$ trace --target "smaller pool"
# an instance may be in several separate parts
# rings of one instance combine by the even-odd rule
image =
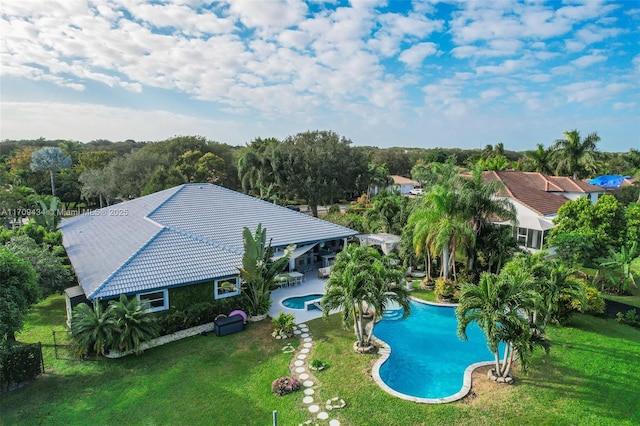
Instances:
[[[323,294],[311,294],[307,295],[287,298],[282,301],[282,304],[286,307],[292,309],[299,309],[303,310],[307,306],[307,302],[318,300],[322,298]],[[315,305],[310,305],[308,309],[316,309]]]

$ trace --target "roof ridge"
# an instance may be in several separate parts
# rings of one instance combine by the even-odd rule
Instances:
[[[95,295],[108,284],[111,279],[112,279],[121,271],[127,266],[147,247],[164,232],[167,228],[163,226],[160,230],[156,233],[140,247],[104,280],[86,297],[91,301]]]
[[[184,230],[171,226],[164,226],[165,228],[178,234],[183,235],[194,240],[202,242],[216,248],[220,248],[231,252],[235,254],[242,255],[245,253],[241,250],[239,250],[227,245],[205,237],[200,235],[194,234]]]
[[[182,191],[187,184],[183,184],[178,186],[176,190],[170,195],[143,217],[150,219],[151,214],[152,215],[170,200],[177,194]]]
[[[286,209],[286,207],[255,197],[250,195],[221,186],[209,183],[198,184],[196,183],[189,184],[183,184],[183,186],[190,186],[205,185],[229,192],[237,196],[241,196],[272,206],[274,206]],[[297,212],[290,209],[287,209],[290,213],[294,214],[303,215],[307,217],[316,221],[320,221],[338,228],[341,228],[350,232],[354,232],[354,230],[322,219],[314,216],[311,216],[301,212]]]

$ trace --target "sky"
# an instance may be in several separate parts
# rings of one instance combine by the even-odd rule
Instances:
[[[95,139],[150,141],[163,140],[178,135],[197,135],[232,145],[244,145],[258,137],[282,138],[309,130],[332,130],[360,145],[376,146],[481,148],[502,142],[507,150],[535,149],[536,144],[551,145],[566,130],[578,129],[583,136],[596,131],[601,138],[600,150],[620,152],[640,148],[640,0],[576,0],[362,1],[234,0],[214,2],[199,0],[44,0],[40,1],[4,0],[0,4],[0,70],[0,139],[66,139],[87,142]]]

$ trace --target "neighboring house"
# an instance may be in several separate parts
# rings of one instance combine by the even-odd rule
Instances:
[[[512,201],[517,213],[518,227],[514,227],[514,236],[517,240],[519,245],[533,251],[542,249],[549,229],[553,228],[553,220],[557,215],[558,209],[569,200],[575,200],[581,197],[588,197],[592,203],[596,202],[599,196],[604,193],[603,188],[567,177],[550,176],[534,172],[506,171],[487,171],[482,174],[487,181],[498,180],[504,183],[505,189],[504,194],[498,194]],[[507,226],[510,223],[498,222]]]
[[[327,248],[338,250],[344,246],[346,239],[356,235],[355,231],[212,184],[186,184],[62,221],[60,228],[63,234],[63,242],[81,287],[66,291],[68,312],[81,296],[89,300],[118,298],[121,294],[134,295],[140,299],[149,301],[153,311],[164,310],[185,298],[185,287],[191,287],[190,294],[199,294],[201,302],[234,296],[240,294],[240,281],[238,272],[243,254],[243,228],[248,227],[253,233],[260,222],[265,229],[274,249],[280,250],[291,244],[297,245],[289,265],[290,269],[306,270],[316,259],[313,254]],[[230,290],[222,283],[235,285],[236,291]],[[182,293],[172,301],[174,292]]]
[[[393,180],[393,184],[385,188],[390,191],[396,191],[401,194],[405,195],[409,194],[410,191],[419,186],[419,183],[408,178],[402,176],[396,175],[390,175]],[[376,195],[381,190],[377,187],[373,187],[371,193],[372,195]]]

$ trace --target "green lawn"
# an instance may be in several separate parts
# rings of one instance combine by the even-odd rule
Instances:
[[[282,342],[271,339],[269,322],[251,325],[245,332],[219,338],[213,335],[194,337],[153,349],[138,357],[82,362],[52,360],[52,349],[46,346],[46,362],[52,373],[22,389],[0,397],[0,424],[127,424],[140,425],[166,424],[269,425],[273,409],[279,412],[280,425],[296,425],[308,418],[302,410],[302,392],[281,398],[270,395],[270,383],[274,378],[287,374],[290,355],[281,354]],[[369,375],[375,356],[357,355],[352,349],[353,333],[340,329],[339,318],[334,315],[327,321],[315,320],[308,323],[317,345],[310,358],[317,358],[328,363],[329,368],[316,374],[320,381],[317,390],[321,401],[338,395],[347,402],[347,408],[330,413],[345,425],[427,425],[450,424],[481,425],[521,424],[576,425],[640,425],[640,331],[612,321],[578,314],[567,328],[550,328],[549,334],[553,344],[550,355],[538,354],[532,371],[526,376],[518,373],[516,385],[509,386],[490,383],[478,373],[471,396],[455,403],[435,406],[415,404],[392,397],[377,387]],[[65,305],[59,296],[39,304],[29,318],[28,330],[18,338],[26,341],[39,340],[50,345],[52,327],[62,328]]]

